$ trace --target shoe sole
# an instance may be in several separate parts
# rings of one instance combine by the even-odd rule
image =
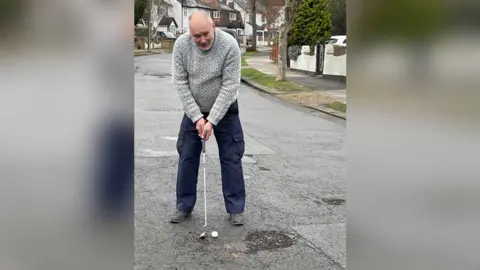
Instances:
[[[171,218],[170,223],[176,223],[174,224],[179,223],[180,223],[186,220],[190,215],[190,214],[191,213],[187,214],[184,218],[180,220],[176,220],[172,219]]]
[[[244,225],[245,222],[241,223],[236,223],[232,222],[231,221],[232,225],[236,226],[240,226]]]
[[[231,224],[235,226],[241,226],[245,224],[245,221],[241,222],[235,222],[231,220],[230,219]]]

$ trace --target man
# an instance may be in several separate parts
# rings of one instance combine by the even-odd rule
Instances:
[[[173,82],[181,101],[185,113],[181,122],[177,145],[177,150],[180,156],[179,161],[176,190],[177,196],[177,210],[171,218],[171,222],[176,223],[182,222],[192,211],[196,202],[197,181],[202,145],[201,139],[208,141],[213,131],[218,144],[221,167],[223,198],[227,212],[233,225],[243,225],[245,221],[243,214],[245,205],[245,187],[241,160],[245,149],[243,131],[239,116],[237,99],[240,83],[241,61],[240,51],[237,41],[230,35],[216,28],[213,21],[209,15],[203,12],[196,12],[190,16],[189,32],[182,35],[176,40],[173,50]]]

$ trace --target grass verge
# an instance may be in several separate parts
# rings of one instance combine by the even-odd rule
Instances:
[[[247,61],[246,63],[245,58],[242,54],[241,63],[242,68],[244,66],[248,66]]]
[[[334,113],[342,118],[346,118],[346,104],[339,101],[337,97],[331,96],[328,92],[320,91],[312,91],[310,92],[305,92],[291,93],[279,95],[280,98],[295,104],[306,107],[313,108],[323,111],[328,110],[330,114],[334,111],[339,113]]]
[[[328,108],[338,111],[346,113],[346,105],[345,103],[337,102],[332,102],[327,105]]]
[[[278,82],[274,76],[268,75],[261,72],[255,69],[249,68],[244,68],[241,72],[242,77],[249,79],[259,84],[276,90],[288,92],[295,91],[309,91],[304,87],[299,85],[288,81],[284,81]]]
[[[246,57],[247,57],[256,55],[258,52],[259,51],[247,51],[242,55]]]

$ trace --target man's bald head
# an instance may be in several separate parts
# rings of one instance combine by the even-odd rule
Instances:
[[[199,48],[203,50],[207,50],[211,48],[213,42],[215,29],[215,25],[212,19],[208,13],[201,11],[197,11],[192,14],[189,19],[189,24],[190,34]]]
[[[190,24],[203,23],[212,23],[213,25],[213,21],[211,17],[207,12],[199,11],[194,11],[189,18]]]

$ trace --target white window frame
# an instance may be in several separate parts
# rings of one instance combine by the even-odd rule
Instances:
[[[233,21],[234,20],[236,20],[236,13],[229,13],[229,19]]]
[[[220,18],[220,11],[213,11],[213,18],[218,19],[216,18]]]

